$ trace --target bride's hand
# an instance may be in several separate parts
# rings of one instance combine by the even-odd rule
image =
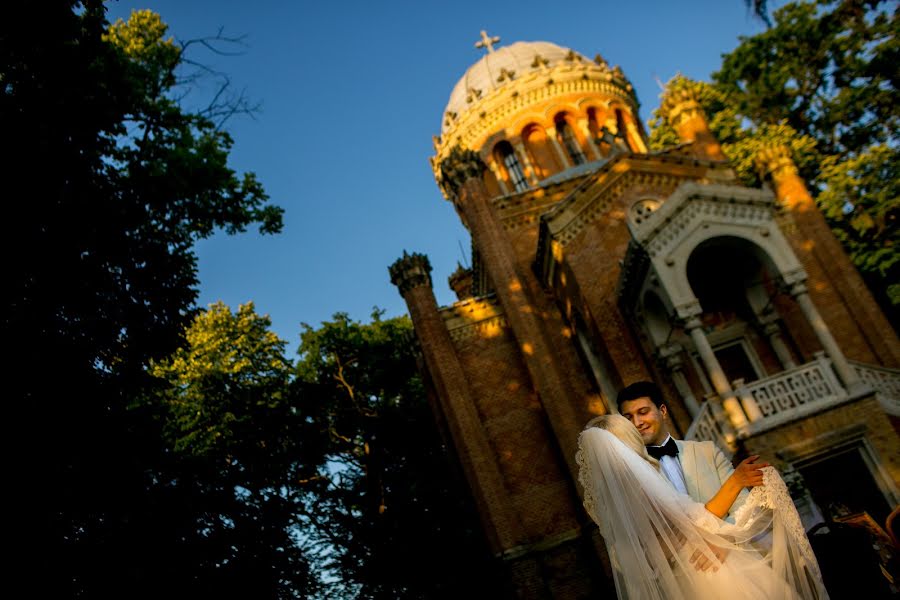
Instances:
[[[690,559],[690,562],[696,570],[704,572],[711,569],[713,573],[718,571],[718,566],[724,562],[728,554],[728,550],[709,544],[707,544],[714,557],[709,557],[706,552],[699,549],[695,550]]]

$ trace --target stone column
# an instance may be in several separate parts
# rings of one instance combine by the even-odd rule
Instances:
[[[532,186],[536,186],[539,182],[539,179],[534,167],[531,162],[526,149],[522,141],[519,141],[513,144],[514,148],[521,160],[521,163],[525,171],[526,176]]]
[[[562,169],[565,170],[571,167],[572,165],[569,158],[557,139],[556,128],[552,127],[546,130],[547,136],[557,155],[561,161]]]
[[[782,366],[784,370],[794,369],[797,366],[788,348],[783,339],[780,327],[774,319],[763,323],[763,331]]]
[[[809,295],[805,282],[797,282],[791,286],[790,295],[796,300],[808,322],[810,323],[826,354],[830,359],[841,381],[851,394],[858,391],[861,387],[865,387],[847,360],[818,311]]]
[[[753,422],[763,418],[763,415],[755,399],[746,387],[743,377],[731,382],[732,387],[735,391],[735,394],[739,399],[745,413],[749,421]]]
[[[634,123],[629,121],[626,124],[627,131],[630,135],[636,146],[635,151],[642,153],[647,153],[647,147],[641,134],[637,127]]]
[[[423,255],[405,253],[389,269],[392,283],[396,285],[407,304],[417,337],[421,340],[421,348],[425,364],[435,386],[439,402],[465,473],[475,496],[487,535],[495,554],[526,542],[522,524],[512,510],[513,504],[503,484],[503,479],[492,448],[482,427],[467,380],[449,333],[439,312],[433,292],[428,258]]]
[[[662,358],[671,378],[691,417],[696,418],[700,411],[700,406],[690,387],[684,372],[684,364],[681,354],[683,350],[681,346],[677,344],[670,344],[660,349],[660,358]]]
[[[660,109],[663,116],[675,129],[681,141],[685,143],[691,143],[694,154],[700,158],[721,161],[727,160],[718,142],[711,132],[705,115],[696,98],[689,89],[682,87],[668,90],[665,95]]]
[[[738,430],[746,426],[748,422],[740,403],[736,397],[721,366],[716,357],[702,329],[702,324],[698,316],[693,316],[686,322],[685,329],[689,333],[707,372],[728,416],[731,425]]]
[[[578,120],[578,124],[587,142],[587,144],[594,157],[594,160],[598,160],[602,158],[600,151],[593,140],[586,117]]]
[[[501,170],[498,165],[496,160],[492,157],[488,160],[488,167],[496,179],[502,194],[505,195],[510,193],[509,188],[506,183],[505,179]]]
[[[573,481],[577,481],[578,467],[574,460],[577,447],[577,435],[581,426],[574,409],[578,401],[569,382],[557,360],[557,353],[542,320],[541,314],[553,310],[531,270],[518,264],[509,238],[493,212],[481,176],[484,166],[477,153],[456,147],[441,164],[441,176],[455,192],[455,201],[460,212],[464,215],[475,245],[479,250],[507,319],[519,346],[519,350],[541,402]]]

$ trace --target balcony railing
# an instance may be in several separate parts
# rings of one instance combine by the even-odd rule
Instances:
[[[820,352],[813,361],[762,379],[747,383],[740,380],[734,381],[734,391],[748,415],[760,415],[743,427],[736,429],[717,413],[721,411],[713,402],[706,401],[688,431],[685,439],[714,440],[724,449],[728,447],[729,438],[746,438],[832,407],[857,397],[848,393],[837,377],[827,356]],[[896,381],[879,372],[869,375],[881,379],[883,386],[894,385],[900,388],[900,372]],[[869,366],[857,365],[857,372]],[[875,388],[868,378],[864,378],[871,388]]]
[[[850,396],[839,381],[831,365],[831,361],[822,353],[818,353],[813,361],[760,380],[737,386],[735,392],[745,407],[753,401],[763,416],[751,422],[738,435],[743,438],[804,417],[848,400]]]
[[[900,370],[861,363],[854,361],[848,361],[860,379],[876,391],[878,399],[886,413],[900,417]]]
[[[714,441],[719,448],[731,455],[734,450],[734,444],[735,434],[726,426],[714,400],[707,399],[701,406],[699,411],[685,435],[685,440],[700,441]]]
[[[690,440],[713,440],[724,450],[734,449],[734,438],[746,438],[813,414],[873,392],[886,413],[900,417],[900,370],[849,361],[863,385],[853,394],[849,393],[838,379],[827,356],[819,351],[813,361],[768,377],[745,384],[742,380],[733,381],[733,388],[747,415],[760,415],[741,428],[733,428],[713,395],[704,402],[684,438]]]

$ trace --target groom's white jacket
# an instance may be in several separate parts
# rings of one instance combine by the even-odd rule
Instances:
[[[696,442],[692,441],[675,440],[679,452],[678,459],[681,465],[688,495],[697,502],[705,503],[715,495],[734,470],[730,461],[718,447],[711,441]],[[745,501],[749,491],[745,488],[739,495],[728,514],[726,520],[733,522],[733,514]]]

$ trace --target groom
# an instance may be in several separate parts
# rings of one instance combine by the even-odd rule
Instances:
[[[699,502],[704,503],[709,511],[721,518],[733,522],[733,513],[744,501],[748,493],[746,488],[762,484],[762,469],[768,463],[756,463],[757,456],[748,457],[735,469],[719,448],[711,441],[695,442],[672,439],[669,430],[669,415],[660,390],[656,384],[646,381],[630,384],[621,390],[617,397],[619,412],[633,423],[640,433],[649,454],[660,461],[661,471],[674,487]]]

